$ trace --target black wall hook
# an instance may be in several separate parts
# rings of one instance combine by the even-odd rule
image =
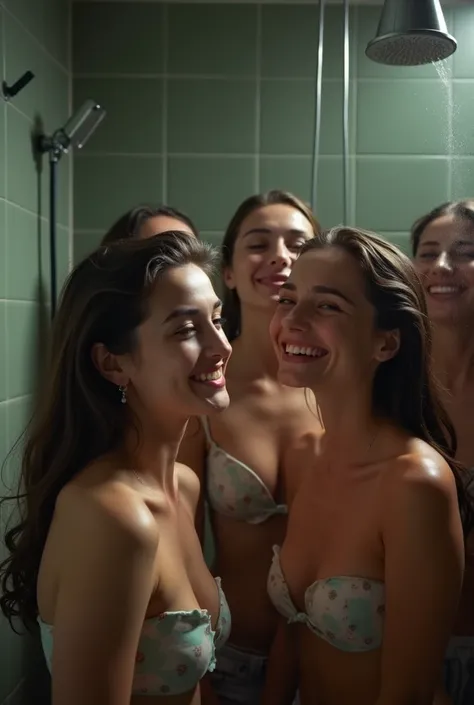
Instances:
[[[12,86],[8,86],[5,80],[2,83],[2,90],[4,99],[8,101],[9,100],[14,97],[24,88],[32,81],[35,76],[31,71],[26,71]]]

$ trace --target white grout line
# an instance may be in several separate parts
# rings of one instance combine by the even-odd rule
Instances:
[[[100,72],[95,73],[87,72],[86,73],[78,72],[74,74],[74,79],[85,80],[154,80],[165,79],[169,80],[173,79],[186,81],[198,79],[208,81],[252,81],[256,78],[254,74],[229,75],[225,74],[175,74],[164,71],[156,73],[122,73]]]
[[[225,74],[191,74],[157,73],[132,74],[99,72],[95,73],[74,72],[74,80],[154,80],[161,79],[181,81],[193,80],[238,82],[247,81],[251,82],[255,79],[255,75],[249,74],[233,75]],[[409,76],[397,77],[392,76],[380,77],[365,77],[357,76],[353,73],[350,80],[365,83],[384,84],[394,82],[409,84],[425,82],[436,84],[440,82],[438,77]],[[314,82],[314,77],[308,76],[267,76],[262,74],[259,80],[271,82]],[[333,84],[342,83],[343,78],[331,77],[323,77],[323,83]],[[460,83],[474,84],[474,78],[461,78],[453,77],[454,81]],[[358,53],[354,51],[353,64]]]
[[[0,303],[15,304],[30,305],[38,307],[41,305],[38,301],[39,300],[29,299],[7,298],[0,298]],[[28,396],[30,395],[25,395]]]
[[[167,73],[169,45],[169,24],[168,5],[165,3],[162,10],[163,14],[163,64],[164,74],[162,80],[162,137],[162,181],[161,200],[163,204],[168,204],[168,103],[168,82]]]
[[[5,13],[9,15],[14,21],[33,41],[52,62],[64,73],[68,73],[67,67],[64,66],[55,56],[51,54],[47,48],[17,17],[13,12],[3,5],[3,9]]]
[[[354,25],[354,30],[351,38],[355,45],[352,55],[352,59],[354,67],[354,74],[355,78],[350,84],[349,96],[353,95],[352,125],[353,129],[352,136],[355,143],[353,146],[354,151],[351,155],[351,168],[350,170],[352,182],[350,196],[351,200],[349,225],[355,226],[357,221],[357,163],[356,159],[357,155],[358,119],[358,82],[357,78],[358,72],[358,59],[357,44],[359,36],[359,8],[355,8],[352,14]]]
[[[31,210],[23,206],[5,198],[5,202],[10,206],[12,206],[17,209],[30,215],[36,219],[38,219],[38,213]],[[42,214],[39,219],[43,224],[47,224],[49,218]],[[61,227],[66,227],[68,226],[60,222]]]
[[[3,5],[4,4],[0,3],[1,30],[1,43],[2,49],[1,64],[2,78],[6,80],[6,57],[5,42],[6,38],[5,29],[5,17],[3,13]]]
[[[13,101],[7,101],[9,102],[5,102],[6,107],[11,109],[18,113],[32,125],[34,124],[34,120],[15,105]]]
[[[260,164],[261,156],[260,152],[261,138],[261,86],[262,56],[262,7],[260,3],[256,6],[256,50],[255,103],[255,154],[254,193],[259,193],[261,189],[260,180]]]
[[[8,201],[8,167],[7,138],[8,128],[7,124],[8,118],[7,103],[1,98],[4,121],[3,147],[4,155],[4,213],[3,224],[5,239],[5,258],[3,274],[5,287],[5,296],[7,293],[7,288],[8,284],[7,280],[8,268],[7,264],[8,256],[8,223],[7,219]],[[2,24],[1,28],[2,52],[3,75],[6,81],[6,45],[5,16],[3,9],[2,14]],[[8,340],[7,321],[6,310],[3,325],[3,331],[4,341]],[[3,361],[5,379],[7,382],[8,376],[8,370],[6,348],[5,343],[5,357]],[[6,429],[8,438],[8,425]]]
[[[365,161],[372,160],[381,161],[379,160],[394,161],[413,159],[419,161],[436,161],[445,160],[449,157],[446,153],[430,154],[401,153],[379,153],[381,154],[373,153],[361,153],[359,152],[353,155],[357,160]]]
[[[71,155],[68,161],[69,177],[68,181],[69,185],[69,192],[68,197],[69,201],[68,224],[69,231],[68,238],[68,272],[70,272],[73,266],[74,258],[73,226],[74,220],[74,155],[71,151]],[[69,77],[68,81],[69,89],[69,114],[72,114],[73,108],[73,77],[72,73],[73,63],[73,5],[72,0],[68,0],[69,8],[68,22],[69,42]]]
[[[428,154],[400,153],[363,153],[359,152],[349,155],[354,158],[364,160],[398,160],[405,159],[428,160],[440,160],[449,158],[446,153]],[[192,152],[188,153],[168,152],[167,159],[214,159],[218,160],[225,159],[255,159],[255,153],[204,153]],[[80,154],[76,154],[76,159],[119,158],[142,159],[157,159],[162,157],[163,153],[125,153],[84,151]],[[277,153],[259,153],[259,159],[306,160],[311,159],[311,154]],[[324,152],[320,154],[320,159],[342,159],[342,153],[326,154]],[[454,154],[453,159],[474,159],[474,155],[459,155]]]
[[[454,121],[454,86],[453,75],[454,67],[452,61],[449,66],[449,73],[447,86],[448,116],[447,128],[448,132],[448,172],[447,195],[447,200],[453,200],[453,160],[455,148],[453,127]]]
[[[166,73],[146,73],[130,74],[103,72],[92,73],[75,72],[74,78],[80,80],[152,80],[163,79],[181,81],[200,80],[204,81],[251,82],[255,80],[255,74],[190,74]],[[269,76],[261,75],[261,80],[271,82],[312,82],[315,80],[310,76]],[[324,81],[328,83],[339,83],[343,79],[335,78],[325,78]]]

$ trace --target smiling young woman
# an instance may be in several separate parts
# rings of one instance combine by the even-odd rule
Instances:
[[[433,332],[433,356],[435,373],[445,389],[444,402],[455,425],[458,442],[457,458],[466,465],[474,468],[474,440],[471,421],[474,416],[474,315],[474,201],[461,201],[442,205],[416,222],[412,231],[413,255],[414,264],[421,277],[426,296],[428,312]]]
[[[221,305],[209,279],[213,257],[210,247],[184,233],[170,233],[152,238],[123,240],[95,251],[73,270],[65,286],[54,325],[51,360],[24,452],[19,497],[23,500],[20,520],[7,534],[8,555],[0,565],[1,609],[14,627],[17,616],[28,627],[39,625],[46,659],[52,675],[52,700],[55,705],[167,705],[200,705],[201,679],[215,667],[215,649],[223,645],[230,631],[230,615],[219,579],[212,577],[205,564],[194,521],[200,486],[193,471],[175,462],[178,448],[190,416],[223,412],[229,402],[224,373],[231,349],[222,330]]]
[[[272,649],[264,705],[291,705],[298,686],[302,705],[388,705],[440,705],[446,703],[441,681],[442,662],[460,595],[464,563],[462,513],[467,531],[472,524],[472,503],[464,490],[464,470],[451,458],[455,443],[448,417],[440,404],[430,366],[430,334],[422,288],[411,262],[395,247],[371,233],[348,228],[335,228],[307,243],[281,291],[270,329],[279,363],[278,380],[290,387],[311,389],[318,402],[324,433],[317,453],[311,452],[299,463],[305,468],[290,510],[286,536],[281,548],[275,547],[268,583],[270,597],[283,618]]]
[[[226,374],[231,404],[217,424],[214,416],[190,425],[180,452],[180,459],[195,469],[202,479],[209,507],[215,546],[214,574],[221,575],[231,609],[233,627],[229,644],[221,653],[211,680],[221,705],[260,705],[268,653],[278,619],[266,592],[266,580],[274,543],[281,541],[285,533],[287,508],[298,480],[298,473],[288,471],[302,447],[315,442],[320,431],[317,420],[308,407],[303,390],[284,387],[276,380],[277,364],[269,333],[269,325],[277,303],[279,289],[287,280],[303,246],[319,232],[319,227],[309,207],[294,195],[279,190],[250,197],[241,204],[229,223],[222,245],[222,271],[224,283],[224,308],[225,329],[234,349]]]
[[[434,371],[441,384],[441,396],[456,430],[457,442],[456,457],[474,473],[474,436],[473,432],[474,402],[474,199],[443,204],[418,220],[412,228],[412,238],[414,265],[421,277],[426,296],[428,312],[433,332],[433,353]],[[445,675],[446,685],[455,705],[474,701],[474,672],[470,665],[474,660],[474,534],[468,540],[468,553],[461,601],[452,639],[445,659]]]

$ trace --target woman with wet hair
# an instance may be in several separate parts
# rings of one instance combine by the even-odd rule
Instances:
[[[21,516],[6,536],[7,556],[0,565],[0,608],[13,627],[18,619],[29,628],[39,625],[43,647],[52,678],[53,705],[145,705],[149,702],[172,705],[200,705],[204,676],[215,668],[215,650],[222,646],[230,631],[230,616],[220,581],[208,572],[193,519],[199,496],[199,484],[194,472],[176,462],[177,450],[190,416],[218,414],[229,405],[224,373],[231,350],[222,328],[221,305],[210,282],[213,259],[211,247],[181,232],[145,239],[132,239],[99,248],[76,267],[66,282],[54,324],[51,360],[23,454],[19,495]]]
[[[428,313],[433,331],[433,361],[435,374],[441,384],[442,398],[456,431],[457,443],[456,457],[474,473],[474,436],[473,432],[474,402],[474,199],[442,204],[418,220],[412,228],[412,241],[414,264],[421,277],[426,297]],[[445,661],[445,683],[455,705],[463,705],[474,701],[474,534],[468,539],[468,552],[461,603]]]
[[[288,472],[301,448],[316,442],[315,420],[306,403],[304,391],[282,386],[276,378],[277,365],[269,334],[269,324],[275,308],[280,287],[287,280],[303,246],[319,233],[319,226],[309,207],[294,195],[279,190],[250,197],[241,204],[230,221],[222,243],[222,266],[225,330],[232,343],[233,352],[228,368],[227,379],[231,402],[229,409],[217,419],[210,417],[191,422],[180,451],[180,458],[198,473],[207,498],[215,548],[212,568],[214,575],[221,575],[232,613],[232,633],[228,645],[220,652],[216,669],[211,679],[221,705],[260,705],[269,650],[277,623],[277,615],[269,600],[266,590],[266,581],[273,544],[282,540],[285,533],[287,507],[298,479],[297,472]]]
[[[268,579],[269,596],[282,618],[272,649],[264,705],[291,705],[298,686],[302,705],[445,705],[448,701],[442,686],[442,663],[458,605],[464,570],[463,528],[467,534],[473,525],[472,501],[466,490],[466,470],[454,460],[456,435],[441,402],[432,369],[430,328],[422,285],[410,260],[391,244],[373,234],[350,228],[335,228],[306,243],[287,282],[282,285],[270,330],[278,361],[278,380],[289,388],[310,389],[316,397],[324,431],[318,451],[299,457],[298,467],[305,468],[290,509],[287,532],[281,546],[276,546]]]
[[[102,240],[102,244],[109,244],[117,240],[131,238],[145,238],[171,231],[185,232],[195,237],[200,238],[197,229],[189,217],[175,208],[165,205],[154,206],[147,204],[141,204],[121,216],[110,228]]]

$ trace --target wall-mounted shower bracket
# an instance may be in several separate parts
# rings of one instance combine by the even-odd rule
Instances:
[[[52,136],[40,135],[38,142],[38,148],[41,154],[48,153],[50,162],[58,162],[63,154],[68,152],[68,149],[70,145],[70,141],[69,139],[62,130],[57,130]]]
[[[4,100],[8,101],[15,96],[22,90],[32,81],[35,76],[31,71],[26,71],[13,85],[9,86],[6,81],[2,81],[2,93]]]
[[[57,167],[62,155],[68,152],[70,148],[81,149],[105,116],[106,112],[95,100],[88,99],[80,107],[68,120],[65,124],[50,135],[39,135],[36,147],[40,154],[48,154],[50,170],[50,188],[49,192],[50,200],[49,216],[50,236],[51,304],[51,315],[54,319],[56,308],[56,294],[57,290],[56,271],[56,221],[57,199]]]

